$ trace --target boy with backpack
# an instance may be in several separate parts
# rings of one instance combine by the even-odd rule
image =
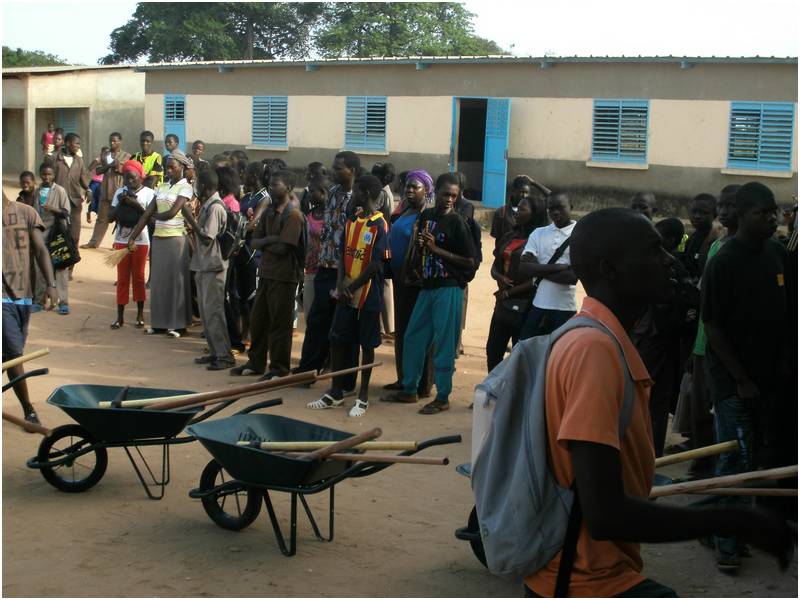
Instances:
[[[417,298],[404,338],[403,353],[403,390],[390,393],[381,399],[386,402],[417,403],[417,389],[422,373],[427,352],[432,344],[434,349],[433,362],[437,392],[436,399],[419,409],[421,414],[434,414],[448,410],[462,313],[464,288],[468,280],[472,278],[478,259],[469,228],[463,218],[453,208],[462,190],[458,177],[446,172],[438,177],[435,186],[435,207],[422,212],[412,235],[420,253],[410,253],[409,260],[420,261],[416,264],[406,264],[406,270],[418,271],[422,282],[422,290]]]
[[[339,264],[336,289],[334,296],[337,302],[330,334],[332,361],[332,370],[336,371],[353,367],[353,345],[360,345],[363,364],[373,363],[375,350],[381,343],[380,324],[381,312],[383,307],[384,279],[383,275],[384,261],[388,259],[388,227],[382,213],[375,209],[382,190],[382,181],[371,175],[365,175],[356,180],[350,205],[354,216],[346,221],[344,234],[342,238],[342,259]],[[312,409],[326,409],[342,405],[346,377],[340,376],[333,379],[331,388],[319,399],[306,405]],[[349,417],[359,417],[364,415],[368,407],[368,389],[371,373],[369,369],[362,372],[359,395],[349,413]]]
[[[296,178],[293,172],[279,169],[270,176],[268,192],[273,202],[266,208],[250,243],[253,249],[263,251],[259,268],[259,285],[250,316],[250,334],[251,344],[246,363],[231,370],[231,375],[257,375],[265,372],[269,356],[269,371],[260,379],[265,380],[287,375],[290,371],[293,311],[297,286],[302,276],[305,248],[305,220],[299,209],[291,200]]]
[[[222,370],[235,366],[235,360],[231,352],[231,345],[224,314],[225,283],[228,261],[223,258],[219,237],[226,230],[227,212],[218,192],[219,179],[217,173],[210,169],[203,169],[198,176],[198,196],[202,204],[197,222],[188,218],[188,210],[184,210],[184,215],[190,223],[196,240],[195,251],[191,258],[190,269],[195,272],[195,277],[200,315],[203,321],[205,337],[210,353],[195,359],[195,363],[207,365],[207,370]]]

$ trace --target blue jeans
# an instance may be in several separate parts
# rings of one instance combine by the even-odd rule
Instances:
[[[573,316],[576,314],[575,311],[566,311],[551,309],[544,309],[533,306],[528,313],[520,331],[519,339],[522,340],[543,335],[548,335],[557,329]]]

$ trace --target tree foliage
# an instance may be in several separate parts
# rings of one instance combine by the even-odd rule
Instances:
[[[474,15],[456,3],[347,2],[325,3],[256,2],[160,3],[140,2],[130,20],[111,33],[110,54],[100,60],[104,64],[144,61],[230,60],[256,58],[308,58],[312,53],[326,57],[340,56],[347,57],[431,55],[475,55],[504,53],[497,44],[474,34],[472,22]]]
[[[325,57],[341,56],[356,57],[385,56],[446,55],[479,55],[505,53],[495,42],[481,38],[473,33],[472,19],[476,16],[457,3],[380,3],[376,2],[354,3],[343,2],[330,5],[326,11],[325,23],[317,38],[317,50]]]
[[[53,66],[70,64],[65,59],[51,54],[40,51],[30,51],[19,48],[13,49],[4,45],[2,48],[2,64],[3,68],[20,67]]]

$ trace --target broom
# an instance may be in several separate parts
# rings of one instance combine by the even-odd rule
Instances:
[[[104,259],[104,263],[109,267],[114,268],[124,260],[130,253],[129,247],[124,247],[110,252],[106,255]]]

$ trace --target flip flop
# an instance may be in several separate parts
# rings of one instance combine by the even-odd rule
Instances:
[[[442,402],[438,400],[435,400],[425,405],[419,410],[419,414],[436,414],[450,409],[449,402]]]

